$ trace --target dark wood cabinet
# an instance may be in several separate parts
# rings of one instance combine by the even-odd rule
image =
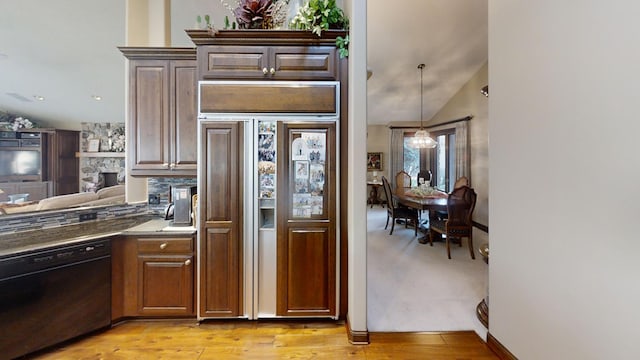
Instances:
[[[195,267],[194,240],[192,236],[168,236],[124,236],[114,241],[112,245],[112,319],[118,319],[124,317],[152,317],[183,316],[190,317],[195,315]]]
[[[196,177],[197,147],[197,74],[195,49],[189,48],[119,48],[129,60],[129,112],[128,127],[129,131],[128,158],[128,168],[132,176],[171,176]]]
[[[159,238],[154,237],[150,238],[137,238],[138,250],[138,315],[160,315],[164,316],[175,315],[194,315],[194,282],[195,268],[192,238],[167,237]]]
[[[0,194],[0,202],[5,202],[9,200],[9,195],[20,194],[29,194],[27,200],[28,201],[38,201],[46,198],[52,196],[52,183],[49,181],[27,181],[23,182],[8,182],[0,183],[0,188],[4,192]]]
[[[278,113],[325,113],[330,104],[315,110],[321,99],[330,99],[325,93],[310,96],[314,101],[306,105],[298,90],[295,95],[281,95],[287,81],[316,81],[316,85],[310,87],[313,91],[328,92],[319,85],[321,81],[339,81],[339,121],[329,131],[335,156],[332,171],[339,172],[335,167],[340,163],[340,179],[334,178],[330,190],[333,196],[324,200],[327,208],[331,207],[333,212],[322,219],[303,221],[286,216],[288,209],[278,207],[277,214],[277,302],[276,316],[347,316],[347,201],[337,201],[337,193],[347,194],[348,155],[346,151],[338,152],[336,148],[348,149],[348,61],[339,58],[335,45],[336,37],[346,35],[345,31],[325,30],[321,38],[307,31],[219,30],[214,37],[207,30],[186,30],[197,48],[198,80],[206,81],[201,86],[200,104],[203,113],[235,113],[259,114]],[[201,260],[201,280],[200,317],[233,316],[240,313],[230,305],[242,304],[241,291],[244,275],[241,271],[246,268],[241,255],[243,220],[241,211],[243,178],[241,161],[244,149],[240,135],[231,124],[222,124],[217,121],[208,122],[219,127],[203,128],[201,137],[204,176],[199,183],[200,196],[206,191],[200,202]],[[291,195],[283,186],[278,179],[278,193]],[[223,80],[219,83],[205,86],[207,80]],[[257,80],[255,87],[239,86]],[[278,195],[278,202],[290,200],[284,195]],[[282,165],[278,165],[279,180],[283,172]]]
[[[335,80],[337,76],[337,57],[335,45],[331,46],[245,46],[223,45],[212,45],[198,47],[199,70],[201,79],[248,79],[271,80]]]
[[[53,193],[49,196],[55,196],[75,193],[79,192],[79,160],[76,154],[79,150],[79,146],[80,138],[79,131],[63,130],[53,130],[55,131],[43,133],[43,140],[46,147],[46,163],[45,180],[51,181],[53,186]]]
[[[243,154],[244,144],[242,136],[243,124],[239,122],[219,122],[201,125],[201,134],[203,175],[199,180],[199,198],[203,199],[204,205],[199,211],[200,233],[200,302],[199,317],[236,317],[242,314],[242,246],[242,214],[243,194],[242,190],[244,161]]]

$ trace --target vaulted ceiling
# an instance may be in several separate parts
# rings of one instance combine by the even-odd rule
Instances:
[[[40,122],[49,127],[79,129],[79,122],[124,122],[125,96],[125,60],[116,47],[125,45],[125,1],[83,0],[60,0],[52,1],[30,0],[0,0],[0,111],[23,116]],[[424,120],[428,119],[442,107],[487,60],[487,0],[405,0],[387,1],[376,0],[368,2],[367,16],[368,30],[368,66],[374,75],[368,80],[368,120],[370,124],[387,124],[391,122],[420,120],[420,75],[417,65],[425,62],[424,81]],[[103,100],[95,101],[94,95],[100,96]],[[37,100],[37,96],[45,97],[43,101]]]

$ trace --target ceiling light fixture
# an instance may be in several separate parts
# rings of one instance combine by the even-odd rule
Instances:
[[[90,96],[93,97],[91,98],[97,101],[101,101],[102,99],[102,97],[98,95],[94,95]]]
[[[33,96],[36,100],[40,101],[44,101],[46,99],[43,96],[39,95],[35,95]]]
[[[434,148],[437,146],[437,142],[429,136],[428,132],[423,128],[423,69],[425,68],[425,64],[419,64],[417,69],[420,69],[420,94],[421,98],[420,115],[420,130],[415,133],[414,137],[410,140],[410,145],[415,148]]]

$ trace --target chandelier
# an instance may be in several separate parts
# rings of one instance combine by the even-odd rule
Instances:
[[[421,98],[420,113],[420,130],[416,132],[414,136],[410,142],[410,146],[417,148],[434,148],[437,146],[437,142],[429,136],[429,134],[423,127],[423,70],[426,64],[419,64],[417,69],[420,69],[420,94]]]

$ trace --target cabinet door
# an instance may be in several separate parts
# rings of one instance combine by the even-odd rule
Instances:
[[[53,133],[47,134],[48,142],[47,160],[48,172],[47,180],[53,181],[53,196],[77,193],[79,190],[79,160],[76,155],[80,148],[79,140],[80,136],[78,131],[57,130]]]
[[[269,64],[268,55],[268,48],[261,46],[198,46],[199,75],[201,79],[261,79],[266,78]]]
[[[168,61],[150,60],[131,60],[130,64],[129,105],[129,136],[131,140],[129,148],[129,166],[132,175],[148,175],[147,170],[167,170],[170,162],[169,141],[169,78]]]
[[[28,201],[38,201],[49,197],[49,192],[50,182],[25,182],[23,183],[17,183],[17,193],[25,193],[29,194]]]
[[[336,48],[327,46],[310,46],[306,47],[286,46],[279,46],[270,49],[270,63],[268,71],[268,77],[273,79],[282,80],[335,80],[337,77],[337,71]]]
[[[194,282],[193,255],[173,255],[167,256],[139,255],[138,260],[138,314],[143,315],[193,315],[194,304],[193,287]]]
[[[336,252],[336,153],[335,124],[287,124],[279,123],[278,132],[279,136],[278,193],[277,277],[277,316],[336,316]]]
[[[170,62],[170,89],[171,111],[170,115],[171,149],[171,161],[169,166],[174,175],[192,176],[196,177],[197,149],[197,72],[195,60],[174,60]]]
[[[200,180],[199,186],[200,212],[200,253],[200,302],[199,317],[235,317],[241,315],[242,289],[241,283],[242,249],[242,211],[243,195],[242,190],[244,159],[243,154],[242,123],[218,123],[202,124],[201,135],[203,176]]]
[[[334,46],[277,46],[273,47],[257,46],[212,46],[199,46],[198,55],[201,66],[200,75],[201,79],[237,79],[274,80],[335,80],[337,76],[337,65],[336,50]]]
[[[8,195],[13,194],[19,194],[18,187],[16,186],[20,183],[2,183],[2,186],[0,187],[3,191],[0,195],[0,202],[5,202],[9,201],[9,199]]]

